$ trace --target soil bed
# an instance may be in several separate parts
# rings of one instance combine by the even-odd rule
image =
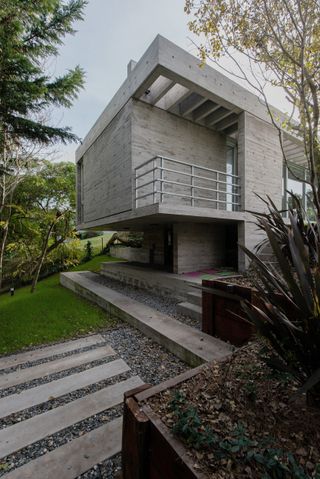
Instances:
[[[208,364],[201,373],[171,389],[150,398],[147,403],[159,416],[162,420],[184,443],[196,469],[206,474],[208,478],[222,479],[263,478],[297,478],[301,479],[320,478],[320,410],[307,407],[305,397],[297,396],[293,402],[292,397],[298,388],[294,379],[285,373],[277,371],[271,366],[272,354],[261,342],[255,341],[238,350],[231,358],[224,362]]]
[[[229,284],[233,284],[252,288],[256,288],[254,281],[254,275],[249,273],[245,273],[247,274],[226,278],[219,278],[219,281],[224,282]]]

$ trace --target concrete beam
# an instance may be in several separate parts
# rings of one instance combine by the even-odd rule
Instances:
[[[238,115],[234,113],[232,113],[226,117],[222,120],[215,124],[215,129],[219,130],[217,131],[222,131],[233,125],[238,122]]]
[[[180,103],[180,113],[182,116],[186,116],[190,114],[197,108],[207,101],[208,100],[204,97],[196,93],[191,93],[187,98]]]
[[[234,133],[238,130],[238,123],[239,122],[235,123],[231,126],[225,129],[223,133],[228,136],[232,135]]]
[[[176,84],[168,91],[164,97],[155,104],[156,106],[165,110],[169,110],[173,109],[179,105],[186,97],[190,95],[190,90],[182,85]]]
[[[208,100],[202,105],[194,111],[193,116],[193,120],[195,121],[199,121],[204,119],[210,115],[212,113],[220,108],[220,105]]]
[[[233,113],[232,111],[227,109],[223,107],[221,107],[213,113],[207,118],[206,123],[207,126],[212,126],[219,122],[223,119],[227,117]]]
[[[173,81],[160,75],[153,83],[143,94],[140,99],[150,104],[154,105],[162,99],[174,85]]]

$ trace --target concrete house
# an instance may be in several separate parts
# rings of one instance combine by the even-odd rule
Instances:
[[[169,272],[181,273],[222,266],[243,270],[246,266],[244,255],[238,247],[238,242],[252,248],[258,243],[259,235],[247,210],[261,210],[264,204],[257,199],[256,194],[269,195],[278,206],[287,202],[285,189],[289,187],[305,196],[304,184],[290,177],[284,165],[277,131],[272,124],[265,107],[255,95],[209,66],[199,67],[199,60],[161,36],[157,36],[139,62],[129,61],[126,79],[76,151],[77,171],[77,227],[83,229],[138,231],[144,233],[143,246],[139,249],[131,249],[126,252],[127,259],[153,265]],[[287,157],[303,175],[303,148],[294,137],[284,134],[284,143]]]

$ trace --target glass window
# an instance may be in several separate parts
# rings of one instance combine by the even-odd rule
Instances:
[[[308,178],[308,171],[306,168],[299,165],[289,164],[289,168],[284,164],[283,173],[282,191],[283,197],[283,209],[287,209],[293,206],[292,201],[292,197],[286,192],[288,191],[294,193],[301,200],[302,204],[308,215],[310,219],[313,219],[314,215],[312,204],[311,189],[310,185],[306,184],[303,180]]]
[[[234,203],[238,203],[239,196],[234,193],[239,193],[239,188],[233,185],[236,183],[236,178],[233,178],[233,176],[227,176],[226,179],[227,184],[226,187],[227,195],[226,193],[227,209],[229,211],[235,211],[240,208]],[[237,151],[236,144],[231,143],[227,145],[227,152],[226,173],[229,175],[237,175]]]

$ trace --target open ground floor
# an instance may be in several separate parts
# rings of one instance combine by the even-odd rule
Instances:
[[[176,274],[187,273],[191,274],[195,272],[221,268],[236,270],[242,270],[243,255],[238,245],[243,227],[243,222],[179,222],[175,223],[164,223],[144,225],[142,229],[143,237],[141,248],[116,247],[112,248],[111,254],[139,264],[148,265],[153,268]]]

